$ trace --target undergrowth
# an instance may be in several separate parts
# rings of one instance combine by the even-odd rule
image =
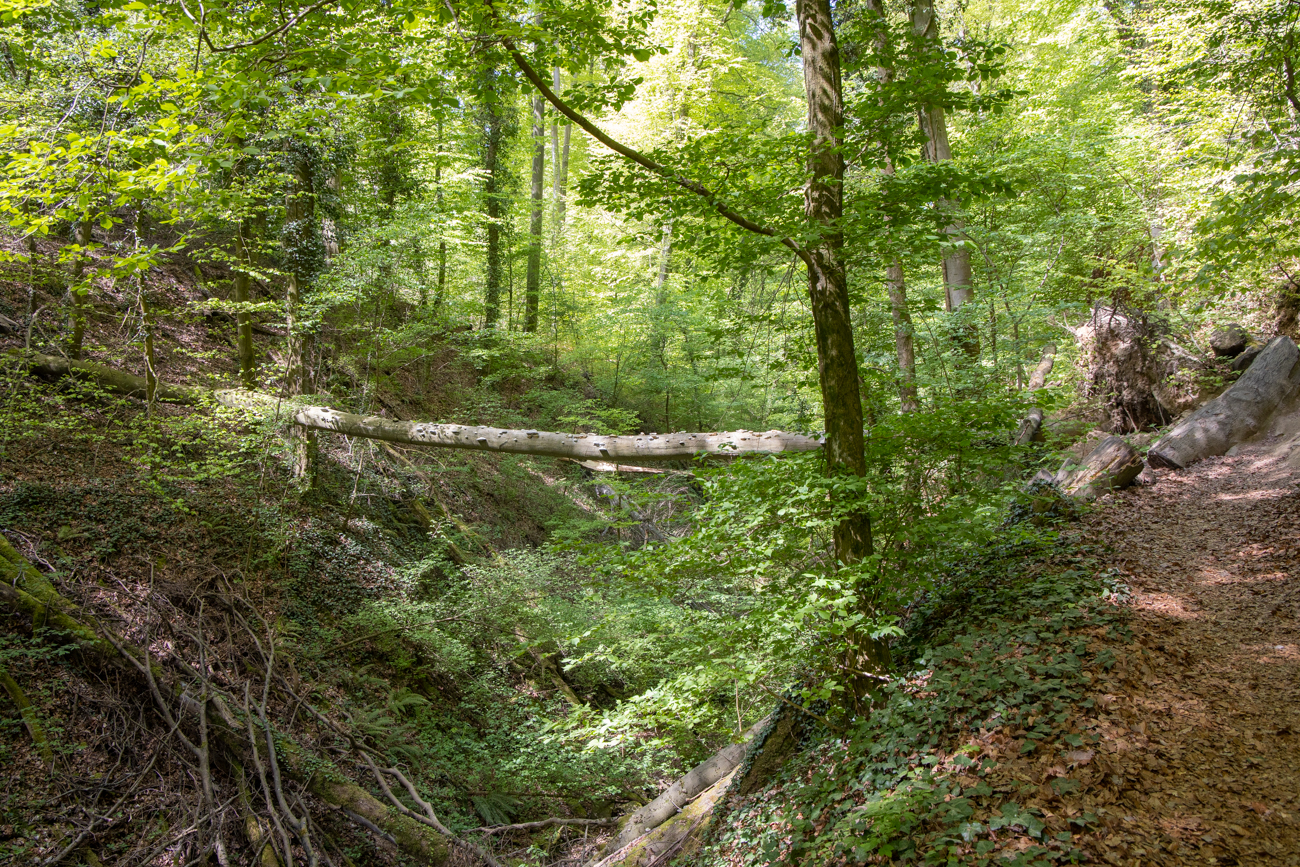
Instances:
[[[1017,780],[1008,766],[1019,757],[1051,750],[1066,765],[1088,762],[1087,747],[1097,739],[1078,723],[1093,702],[1087,697],[1090,681],[1116,661],[1106,642],[1129,638],[1123,609],[1115,604],[1124,590],[1091,553],[1069,538],[1044,535],[1006,543],[946,582],[917,609],[899,646],[901,675],[883,689],[877,710],[855,723],[843,738],[825,740],[790,767],[780,782],[763,793],[721,807],[707,848],[690,859],[690,864],[832,864],[1015,865],[1034,867],[1081,861],[1083,855],[1071,842],[1075,832],[1097,819],[1089,811],[1071,808],[1054,815],[1036,802],[1041,790],[1036,780]],[[1066,773],[1049,782],[1053,792],[1064,795],[1078,786]],[[1014,750],[992,746],[1010,742]]]

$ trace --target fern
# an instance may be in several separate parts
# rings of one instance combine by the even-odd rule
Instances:
[[[472,804],[479,815],[487,825],[501,825],[510,824],[517,812],[521,802],[514,797],[498,793],[490,793],[482,796],[476,795],[471,797]]]

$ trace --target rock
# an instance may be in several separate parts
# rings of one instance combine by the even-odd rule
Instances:
[[[1251,343],[1246,347],[1242,353],[1236,356],[1233,361],[1231,367],[1233,371],[1242,372],[1249,368],[1250,366],[1263,350],[1264,346],[1257,343]]]
[[[1143,469],[1134,480],[1134,486],[1149,487],[1156,485],[1158,477],[1153,469],[1149,466],[1144,465]]]
[[[1295,395],[1300,384],[1300,351],[1289,337],[1279,337],[1271,341],[1250,368],[1225,392],[1170,429],[1149,451],[1148,460],[1154,465],[1180,470],[1208,457],[1223,455],[1233,446],[1248,439],[1267,427],[1276,411]]]
[[[1245,328],[1238,323],[1234,322],[1212,332],[1209,340],[1211,348],[1216,356],[1234,358],[1242,353],[1246,349],[1249,342],[1249,335]]]

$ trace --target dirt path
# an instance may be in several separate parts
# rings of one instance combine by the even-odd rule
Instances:
[[[1090,537],[1111,548],[1133,591],[1135,643],[1096,697],[1100,712],[1091,798],[1101,819],[1089,847],[1102,862],[1129,865],[1300,865],[1300,473],[1255,447],[1237,456],[1213,459],[1181,472],[1161,472],[1155,487],[1125,492],[1087,517]]]

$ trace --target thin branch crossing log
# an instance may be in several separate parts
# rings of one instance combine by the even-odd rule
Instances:
[[[147,649],[125,643],[105,629],[101,633],[72,615],[83,613],[53,587],[49,579],[33,567],[0,535],[0,604],[64,631],[86,656],[99,657],[115,668],[139,671],[159,699],[180,699],[191,713],[202,714],[203,724],[212,731],[212,741],[233,764],[242,764],[253,742],[241,735],[244,727],[218,694],[203,702],[193,700],[195,690],[176,680]],[[439,865],[448,861],[448,841],[459,843],[457,839],[382,803],[365,789],[329,769],[291,739],[284,736],[273,745],[286,776],[299,780],[307,790],[331,806],[346,809],[367,819],[395,840],[400,849],[419,863]],[[169,725],[176,732],[178,720],[170,720]]]

